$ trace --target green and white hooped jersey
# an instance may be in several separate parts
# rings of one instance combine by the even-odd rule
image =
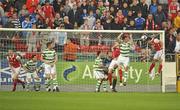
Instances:
[[[124,42],[120,44],[120,55],[124,57],[129,57],[131,48],[131,44],[129,43],[124,43]]]
[[[35,72],[37,67],[37,62],[35,62],[32,60],[29,61],[25,63],[27,64],[24,65],[28,72]]]
[[[95,64],[93,65],[94,71],[103,71],[103,68],[99,65],[103,65],[103,60],[101,58],[97,57],[95,60]]]
[[[56,55],[56,51],[54,49],[50,50],[49,49],[45,49],[42,54],[43,59],[50,63],[54,63],[55,61]]]

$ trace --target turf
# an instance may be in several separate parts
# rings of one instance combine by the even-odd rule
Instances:
[[[57,93],[37,92],[39,93],[33,92],[0,92],[0,110],[180,110],[180,94],[172,93],[120,93]]]

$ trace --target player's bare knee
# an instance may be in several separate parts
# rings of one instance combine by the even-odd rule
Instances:
[[[108,72],[108,74],[112,74],[112,69],[109,69]]]
[[[46,75],[45,80],[49,80],[50,79],[50,75]]]
[[[115,75],[113,75],[113,79],[117,79],[117,76]]]
[[[35,77],[34,79],[39,81],[41,79],[39,77]]]
[[[153,59],[152,62],[153,63],[155,64],[158,60],[157,59]]]
[[[31,78],[27,78],[27,82],[31,82]]]
[[[128,67],[125,67],[125,71],[128,71]]]
[[[53,80],[54,79],[56,78],[56,74],[52,74],[51,76]]]

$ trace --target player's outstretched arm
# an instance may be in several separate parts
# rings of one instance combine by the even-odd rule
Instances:
[[[118,37],[116,38],[120,40],[122,37],[123,33],[120,33]]]
[[[129,37],[130,38],[129,42],[130,44],[131,50],[135,50],[135,44],[131,33]]]
[[[113,49],[119,47],[119,43],[116,41],[114,45],[113,45],[111,49],[113,52]]]
[[[134,42],[132,34],[130,34],[129,38],[130,36],[130,44],[133,45],[134,45]]]

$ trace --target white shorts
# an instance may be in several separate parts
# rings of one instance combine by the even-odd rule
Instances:
[[[26,78],[29,78],[27,79],[32,78],[38,78],[38,76],[36,72],[29,72],[26,74]]]
[[[114,69],[116,64],[117,66],[118,64],[118,63],[116,59],[113,59],[110,64],[108,68],[109,69]]]
[[[156,52],[153,58],[153,59],[162,60],[163,58],[163,50],[160,50]]]
[[[129,57],[125,57],[120,55],[118,58],[117,63],[118,61],[118,65],[121,65],[125,67],[129,66],[129,61],[130,61]]]
[[[16,68],[12,67],[13,71],[12,69],[12,78],[16,73],[16,75],[20,74],[21,68],[22,67],[18,67]]]
[[[50,66],[52,65],[44,64],[44,73],[47,74],[56,74],[56,65]]]
[[[19,75],[21,70],[21,67],[16,68],[12,67],[12,71],[11,69],[12,73],[11,75],[12,79],[15,75]]]
[[[103,71],[93,71],[93,73],[96,79],[107,79],[108,77],[106,74],[105,75]]]

